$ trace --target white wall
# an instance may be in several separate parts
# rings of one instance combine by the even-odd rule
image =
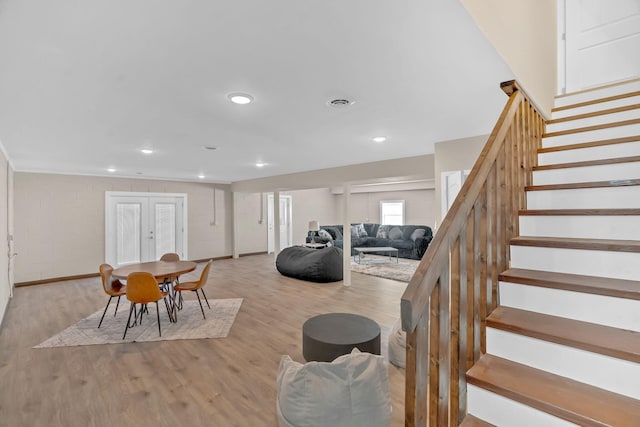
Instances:
[[[293,220],[293,236],[292,243],[295,245],[304,243],[308,232],[308,222],[311,220],[318,220],[320,224],[332,224],[341,223],[341,219],[337,214],[336,203],[335,199],[328,188],[322,188],[318,189],[292,191],[284,193],[292,196],[293,212],[292,216]]]
[[[467,170],[472,168],[488,138],[488,135],[436,143],[435,148],[435,195],[434,214],[438,224],[442,223],[441,206],[441,201],[442,197],[441,190],[441,176],[442,172],[451,171]],[[507,99],[505,95],[505,104]]]
[[[557,71],[557,12],[555,0],[460,0],[485,35],[511,69],[521,85],[546,117],[550,117],[556,93]]]
[[[190,260],[232,255],[232,226],[231,196],[229,185],[151,180],[29,173],[17,172],[14,179],[15,251],[19,254],[15,260],[15,279],[16,283],[70,276],[97,273],[98,266],[104,262],[105,191],[117,191],[186,193],[188,197],[188,251]],[[214,213],[214,190],[216,204]]]
[[[435,192],[432,188],[427,190],[393,191],[385,192],[351,193],[351,214],[350,223],[380,223],[380,201],[385,200],[405,200],[405,224],[412,225],[426,225],[433,228],[435,220],[436,205]],[[336,195],[336,206],[338,212],[342,212],[343,195]],[[329,224],[342,224],[341,214],[337,221]]]
[[[12,203],[11,199],[12,195],[12,169],[4,154],[4,150],[0,148],[0,323],[3,319],[10,299],[13,284],[10,278],[9,263],[9,239],[8,237],[11,233],[11,216],[10,212]]]

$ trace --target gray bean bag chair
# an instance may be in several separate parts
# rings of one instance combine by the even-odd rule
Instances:
[[[343,253],[342,249],[335,247],[329,247],[320,249],[316,249],[299,246],[294,246],[283,249],[278,255],[276,261],[276,267],[279,272],[286,276],[309,281],[325,283],[343,280]]]

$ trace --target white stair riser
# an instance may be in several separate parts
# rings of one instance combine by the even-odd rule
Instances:
[[[635,179],[640,179],[640,161],[636,162],[630,162],[591,166],[565,168],[533,171],[533,185],[540,185],[600,181]]]
[[[497,426],[504,427],[574,427],[577,425],[546,413],[478,387],[470,384],[467,386],[468,412],[479,418]]]
[[[526,193],[527,199],[527,209],[587,209],[591,208],[595,209],[604,208],[640,208],[640,185],[628,186],[591,188],[529,191]]]
[[[552,112],[551,119],[557,119],[572,116],[600,111],[622,107],[631,105],[640,104],[640,96],[634,96],[632,97],[622,98],[616,100],[586,105],[587,106],[573,108]]]
[[[555,107],[559,107],[608,97],[632,92],[640,90],[640,80],[635,80],[628,83],[603,88],[569,95],[556,98],[554,103]]]
[[[640,216],[586,216],[520,215],[519,220],[521,236],[556,237],[630,240],[640,240]]]
[[[589,142],[640,135],[640,124],[636,123],[637,124],[632,124],[594,130],[547,137],[542,138],[542,147],[544,148],[562,146],[570,144]]]
[[[500,305],[556,316],[614,327],[629,330],[640,331],[640,301],[629,299],[541,287],[500,281],[499,285],[500,293]]]
[[[595,160],[607,158],[613,158],[635,156],[640,155],[640,140],[638,141],[583,148],[542,153],[538,155],[539,165],[545,165],[583,161]]]
[[[630,110],[584,118],[549,124],[547,125],[546,130],[547,133],[579,128],[616,122],[640,118],[640,108]]]
[[[487,353],[523,364],[616,393],[622,394],[636,399],[640,399],[640,364],[603,355],[522,335],[487,327]]]
[[[640,253],[604,251],[569,249],[536,247],[532,246],[517,246],[511,245],[511,268],[518,268],[572,274],[578,274],[602,277],[607,277],[630,280],[638,280],[640,276]]]

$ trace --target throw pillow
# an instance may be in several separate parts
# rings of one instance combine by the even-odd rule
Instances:
[[[309,427],[313,426],[330,427],[365,426],[389,426],[391,421],[391,405],[387,367],[384,357],[358,351],[354,349],[351,353],[337,358],[332,362],[311,362],[303,364],[294,361],[288,356],[282,356],[277,376],[277,414],[280,427]]]
[[[363,238],[361,237],[368,237],[368,235],[364,226],[364,224],[358,224],[356,225],[357,237]]]
[[[376,237],[376,238],[380,238],[385,239],[389,238],[388,235],[389,229],[390,231],[391,226],[387,225],[380,225],[377,232]]]
[[[393,240],[397,240],[402,239],[402,232],[400,228],[398,227],[394,227],[389,231],[388,236],[388,238]]]
[[[415,229],[411,235],[411,238],[414,242],[417,238],[421,238],[425,236],[426,230],[424,229]]]
[[[319,237],[320,237],[327,240],[333,240],[333,238],[330,233],[326,230],[322,229],[320,229],[318,233]]]
[[[388,349],[389,361],[396,366],[402,368],[406,368],[406,334],[401,327],[401,320],[397,319],[390,334],[388,344]]]

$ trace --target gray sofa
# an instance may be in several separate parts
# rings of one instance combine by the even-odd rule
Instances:
[[[419,225],[384,225],[373,223],[351,224],[351,247],[377,247],[388,246],[398,249],[398,256],[402,258],[421,259],[433,237],[432,230],[429,226]],[[309,244],[314,238],[317,243],[330,243],[334,246],[343,248],[343,225],[322,225],[317,233],[309,232],[306,239]],[[356,254],[352,248],[352,255]]]

